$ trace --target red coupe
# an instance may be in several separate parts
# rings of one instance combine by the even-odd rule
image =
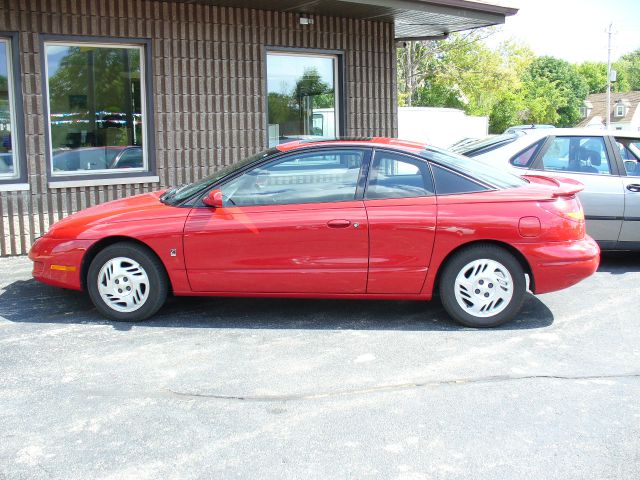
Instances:
[[[573,181],[534,175],[518,177],[433,147],[391,139],[377,138],[288,143],[239,162],[195,183],[107,203],[81,211],[55,224],[31,248],[34,278],[48,284],[88,292],[98,311],[115,320],[138,321],[150,317],[161,307],[170,291],[175,295],[429,300],[437,290],[448,313],[458,322],[473,327],[497,326],[515,317],[527,291],[543,293],[566,288],[593,274],[599,263],[599,247],[585,232],[583,209],[575,195],[582,186]]]

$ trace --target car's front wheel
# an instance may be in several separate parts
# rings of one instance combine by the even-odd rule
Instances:
[[[140,321],[148,318],[159,310],[166,300],[168,289],[168,280],[162,264],[154,254],[144,247],[133,243],[123,242],[108,246],[99,252],[90,264],[87,277],[87,287],[91,300],[99,311],[108,318],[121,321]]]
[[[477,245],[460,250],[447,262],[441,275],[439,290],[444,308],[453,319],[466,326],[473,327],[492,327],[500,325],[513,319],[520,309],[526,292],[526,281],[523,269],[518,260],[510,253],[504,249],[494,245]]]

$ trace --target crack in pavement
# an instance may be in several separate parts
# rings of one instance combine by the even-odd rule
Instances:
[[[579,381],[583,380],[597,380],[631,378],[640,378],[640,373],[630,373],[626,374],[615,374],[572,376],[553,375],[491,376],[463,379],[457,379],[437,381],[429,381],[399,384],[376,386],[368,388],[313,394],[267,395],[230,395],[177,391],[170,389],[166,389],[169,393],[181,397],[223,400],[231,400],[261,402],[284,401],[299,401],[351,396],[373,393],[393,391],[399,391],[418,388],[476,384],[542,379]]]

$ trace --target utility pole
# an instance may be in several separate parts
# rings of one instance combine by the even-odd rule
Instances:
[[[606,111],[606,125],[607,131],[610,127],[611,109],[611,79],[612,75],[611,62],[611,51],[612,27],[612,23],[610,23],[608,29],[608,46],[607,69],[607,80]]]

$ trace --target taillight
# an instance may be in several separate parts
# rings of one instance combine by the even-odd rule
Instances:
[[[566,219],[582,223],[585,222],[584,212],[581,204],[577,197],[573,196],[571,197],[559,197],[552,201],[544,202],[540,202],[540,207],[548,212]]]

